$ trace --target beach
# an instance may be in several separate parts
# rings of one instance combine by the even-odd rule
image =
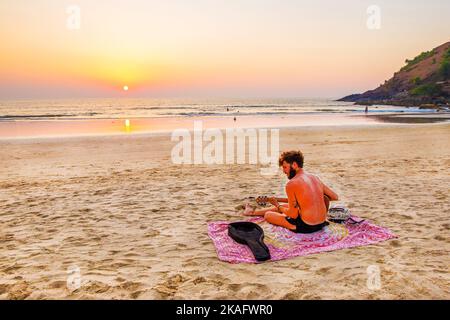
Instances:
[[[207,233],[207,222],[219,220],[237,221],[243,219],[236,208],[250,196],[281,194],[286,180],[285,175],[262,176],[258,165],[246,164],[199,165],[175,164],[171,162],[171,150],[175,144],[168,135],[118,135],[0,140],[0,299],[450,299],[449,212],[450,123],[429,124],[389,124],[377,126],[359,125],[282,128],[280,132],[280,150],[301,149],[305,156],[305,170],[316,174],[339,194],[341,201],[356,215],[391,230],[398,238],[371,245],[258,264],[230,264],[219,260],[212,242]],[[382,285],[378,290],[368,289],[368,266],[378,266]],[[74,277],[80,286],[72,287]]]

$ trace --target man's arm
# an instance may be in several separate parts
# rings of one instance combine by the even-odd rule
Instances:
[[[324,194],[330,198],[330,201],[337,201],[338,199],[338,195],[331,189],[326,185],[323,183],[322,182],[323,190]]]
[[[299,213],[299,209],[297,206],[297,202],[295,196],[294,189],[296,189],[292,186],[293,185],[288,183],[286,186],[286,192],[288,197],[288,201],[289,206],[288,208],[282,207],[278,207],[279,212],[282,213],[291,218],[297,218],[297,217]]]

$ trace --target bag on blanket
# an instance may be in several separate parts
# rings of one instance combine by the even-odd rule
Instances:
[[[331,221],[337,223],[344,223],[349,222],[353,224],[361,223],[363,220],[357,221],[353,219],[351,215],[350,210],[342,205],[336,205],[329,209],[327,217],[329,221]]]

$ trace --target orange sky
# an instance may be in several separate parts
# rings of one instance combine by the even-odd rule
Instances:
[[[373,2],[352,0],[341,2],[331,1],[271,1],[267,0],[191,1],[145,1],[141,0],[115,1],[2,0],[0,4],[0,35],[2,42],[0,53],[0,98],[112,97],[124,95],[123,86],[128,85],[130,89],[126,94],[130,96],[204,96],[299,97],[335,97],[372,88],[388,78],[403,65],[404,60],[449,40],[450,21],[444,14],[450,12],[450,3],[442,1],[378,1],[381,12],[380,29],[372,30],[367,27],[367,9]],[[65,10],[75,3],[80,9],[80,29],[71,30],[66,26],[70,16]]]

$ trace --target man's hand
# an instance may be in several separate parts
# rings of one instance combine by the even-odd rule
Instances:
[[[278,208],[280,206],[277,200],[275,200],[277,199],[273,197],[269,197],[268,200],[268,202],[272,204],[274,206]]]

